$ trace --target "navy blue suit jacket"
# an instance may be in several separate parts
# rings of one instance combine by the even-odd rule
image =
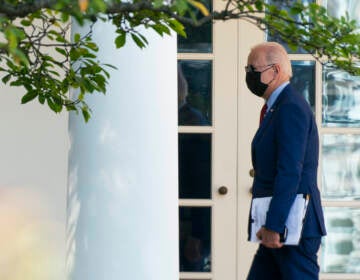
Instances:
[[[310,200],[303,231],[303,237],[318,237],[326,234],[323,214],[317,182],[317,174],[319,146],[318,132],[313,112],[305,99],[292,88],[289,83],[282,91],[275,102],[266,115],[252,141],[252,162],[255,173],[252,190],[254,197],[273,196],[267,215],[265,227],[276,232],[283,233],[285,228],[285,221],[297,193],[310,194]]]

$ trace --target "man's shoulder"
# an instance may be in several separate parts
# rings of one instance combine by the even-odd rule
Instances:
[[[290,84],[288,84],[283,90],[281,96],[280,103],[285,104],[293,104],[296,106],[298,106],[306,110],[310,110],[311,111],[310,105],[309,104],[303,95],[302,95]]]
[[[299,120],[300,119],[306,123],[312,120],[313,123],[314,119],[314,114],[309,104],[302,95],[298,94],[295,90],[288,86],[284,91],[277,105],[274,109],[277,113],[278,118],[283,118],[289,121],[294,118]]]

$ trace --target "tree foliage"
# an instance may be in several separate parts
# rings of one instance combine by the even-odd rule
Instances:
[[[76,0],[0,0],[0,68],[3,83],[25,88],[25,93],[21,101],[25,103],[36,99],[42,104],[46,103],[55,112],[61,112],[64,108],[68,110],[81,111],[86,121],[90,118],[90,110],[85,101],[86,94],[97,92],[105,93],[109,77],[108,68],[113,66],[104,64],[97,59],[98,46],[92,39],[92,28],[99,21],[110,21],[116,28],[116,38],[114,43],[118,49],[124,46],[128,40],[132,40],[142,49],[148,44],[146,37],[139,30],[139,26],[154,30],[161,36],[170,35],[172,30],[185,37],[184,24],[199,26],[210,21],[237,19],[248,21],[286,43],[292,48],[302,48],[323,63],[330,63],[353,74],[360,74],[360,70],[356,63],[360,56],[360,36],[358,23],[345,15],[339,19],[328,15],[325,8],[316,4],[305,5],[298,1],[273,1],[274,5],[267,4],[265,0],[225,0],[223,11],[208,11],[202,0],[135,0],[131,1]],[[70,19],[76,20],[78,24],[90,26],[86,35],[74,34],[73,38],[69,38]],[[79,94],[75,97],[68,95],[71,88],[78,89]],[[48,53],[50,49],[58,53],[62,59],[56,59]],[[203,16],[199,19],[194,14],[199,10]]]

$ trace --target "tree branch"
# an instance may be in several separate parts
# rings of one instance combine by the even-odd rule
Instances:
[[[55,0],[38,0],[26,2],[25,3],[23,2],[14,4],[10,4],[9,2],[1,0],[0,3],[0,14],[3,14],[10,18],[23,17],[24,17],[30,14],[45,8],[52,8],[58,2]]]

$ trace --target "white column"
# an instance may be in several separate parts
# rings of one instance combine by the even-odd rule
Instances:
[[[177,99],[176,36],[162,38],[153,31],[143,31],[150,43],[146,49],[141,50],[129,39],[124,48],[116,50],[114,46],[114,29],[110,24],[96,23],[94,37],[100,47],[100,57],[103,62],[115,65],[119,70],[111,71],[111,78],[106,95],[96,94],[87,98],[94,114],[86,125],[80,115],[71,114],[69,126],[71,147],[70,152],[68,194],[68,252],[67,259],[68,279],[75,280],[174,280],[179,279],[178,268],[178,230],[177,143]],[[73,32],[82,32],[75,25]]]

